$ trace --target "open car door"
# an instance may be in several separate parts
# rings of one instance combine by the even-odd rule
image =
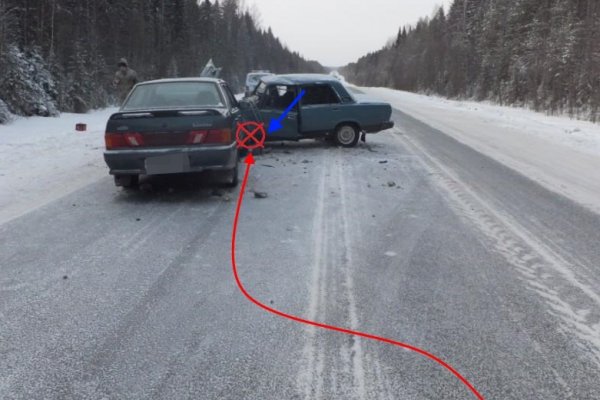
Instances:
[[[278,85],[274,84],[263,88],[263,93],[258,93],[258,108],[260,116],[267,129],[272,119],[280,119],[285,111],[296,98],[298,89],[296,86],[286,85]],[[267,140],[294,140],[299,138],[299,129],[298,106],[296,106],[281,121],[282,128],[268,135]]]

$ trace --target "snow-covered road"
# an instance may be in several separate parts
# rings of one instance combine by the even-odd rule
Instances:
[[[513,110],[365,89],[369,96],[393,99],[395,129],[372,136],[352,150],[312,141],[269,145],[253,167],[237,236],[237,262],[243,284],[261,301],[285,312],[402,341],[425,349],[453,365],[488,399],[597,399],[600,370],[600,215],[534,181],[535,171],[516,169],[513,158],[535,165],[545,158],[528,159],[514,141],[553,147],[561,159],[582,155],[594,159],[596,125],[560,119],[573,134],[546,117]],[[317,399],[372,400],[471,399],[464,386],[438,365],[414,353],[334,333],[308,329],[268,315],[244,299],[233,282],[230,263],[230,240],[237,190],[215,189],[210,180],[196,176],[143,177],[144,190],[127,191],[115,188],[102,162],[102,130],[111,109],[83,116],[64,115],[61,119],[23,120],[0,129],[3,157],[1,186],[0,263],[0,399],[215,399],[244,400]],[[89,133],[74,133],[75,122],[88,122]],[[583,149],[568,141],[571,136],[590,141]],[[555,138],[542,137],[544,123]],[[252,191],[266,192],[268,196],[252,197]]]
[[[396,108],[416,118],[430,126],[495,159],[529,177],[551,190],[576,201],[595,211],[600,213],[600,125],[585,121],[579,121],[564,117],[554,117],[519,108],[505,107],[484,103],[464,101],[457,101],[382,88],[361,88],[369,97],[381,99],[389,102]]]

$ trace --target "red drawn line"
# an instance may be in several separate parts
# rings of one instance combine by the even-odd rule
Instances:
[[[237,229],[240,212],[251,167],[255,162],[251,152],[246,158],[245,162],[247,165],[238,200],[233,226],[231,253],[233,272],[238,288],[246,298],[257,306],[266,311],[286,319],[300,323],[324,329],[343,333],[386,343],[400,347],[417,353],[436,362],[450,372],[463,383],[478,400],[485,400],[483,396],[476,390],[474,386],[455,369],[450,365],[436,356],[420,348],[401,342],[383,337],[326,324],[301,318],[275,309],[268,306],[253,297],[245,288],[239,276],[235,256]]]

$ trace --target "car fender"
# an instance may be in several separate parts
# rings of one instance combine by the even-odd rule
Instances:
[[[361,124],[358,122],[359,121],[346,119],[340,122],[339,122],[335,125],[334,132],[336,132],[341,126],[346,125],[351,125],[357,128],[357,129],[360,133],[363,130]]]

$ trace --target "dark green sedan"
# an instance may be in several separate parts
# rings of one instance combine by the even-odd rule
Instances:
[[[234,133],[241,116],[237,101],[226,82],[213,78],[179,78],[146,82],[136,85],[125,101],[119,112],[112,115],[108,121],[105,135],[106,147],[104,157],[117,186],[130,187],[137,186],[139,175],[155,175],[210,171],[222,171],[229,175],[227,184],[234,187],[238,182],[238,152]]]

